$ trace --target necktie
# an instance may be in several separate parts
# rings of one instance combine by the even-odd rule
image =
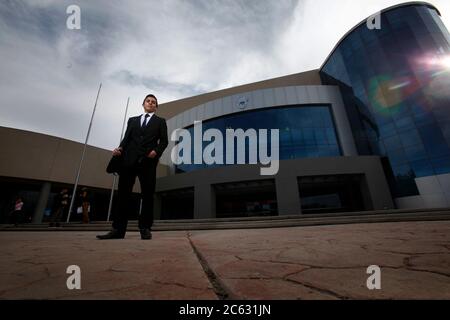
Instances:
[[[142,124],[142,128],[145,128],[147,124],[147,119],[149,118],[149,114],[147,114],[146,113],[145,118]]]

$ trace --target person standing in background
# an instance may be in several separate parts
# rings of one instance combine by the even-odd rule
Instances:
[[[85,223],[89,223],[90,221],[89,213],[90,211],[90,198],[88,189],[86,187],[82,187],[80,197],[82,209],[82,222]]]
[[[56,203],[55,209],[50,220],[51,221],[49,225],[51,227],[55,226],[58,227],[60,226],[60,221],[69,203],[70,196],[69,196],[67,188],[63,188],[59,194],[57,195],[55,199]]]
[[[14,204],[14,209],[11,216],[14,226],[18,226],[19,223],[22,222],[23,218],[23,207],[24,203],[21,197],[17,197]]]

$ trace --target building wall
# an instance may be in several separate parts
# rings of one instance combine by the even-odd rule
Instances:
[[[381,14],[381,29],[369,30],[364,22],[357,26],[340,41],[321,69],[321,76],[324,84],[340,86],[359,154],[387,156],[392,172],[391,188],[399,208],[418,207],[439,207],[449,204],[440,195],[448,193],[448,189],[434,188],[434,195],[422,193],[421,182],[426,181],[447,179],[450,168],[450,92],[448,88],[450,81],[448,66],[443,63],[450,55],[450,35],[440,19],[437,9],[427,3],[415,2],[386,9]]]
[[[158,109],[158,114],[162,117],[168,119],[173,117],[183,112],[192,108],[223,97],[231,96],[246,92],[265,89],[270,89],[278,87],[310,85],[322,85],[318,71],[318,69],[304,72],[266,80],[234,87],[212,92],[167,103],[161,104]]]
[[[192,108],[177,115],[167,120],[169,138],[177,128],[185,128],[194,124],[194,121],[204,121],[227,115],[273,107],[322,104],[331,106],[332,114],[340,145],[344,156],[353,156],[357,154],[350,126],[339,90],[337,86],[289,86],[287,87],[278,87],[245,92],[220,98]],[[172,164],[170,151],[175,145],[175,141],[169,141],[169,152],[165,153],[160,161],[171,168],[171,173],[174,174],[174,168]]]
[[[243,181],[254,181],[271,179],[275,181],[279,215],[292,215],[301,214],[300,194],[297,183],[297,177],[352,174],[361,174],[365,177],[368,188],[368,193],[365,197],[368,210],[394,209],[394,206],[379,157],[371,156],[357,157],[343,157],[308,159],[286,160],[280,161],[280,169],[276,176],[260,176],[260,165],[238,165],[207,169],[169,176],[158,179],[156,193],[177,189],[194,188],[194,218],[212,218],[216,217],[215,204],[214,185]]]
[[[43,181],[74,184],[79,165],[84,144],[52,136],[21,130],[3,127],[0,127],[0,143],[5,151],[0,153],[0,176],[22,178]],[[79,184],[92,187],[110,189],[112,185],[112,175],[106,173],[105,169],[111,157],[111,151],[95,147],[88,146],[86,151],[80,176]],[[167,168],[163,165],[159,165],[157,171],[157,177],[166,175]],[[137,183],[134,192],[140,191]]]
[[[435,175],[415,179],[415,182],[419,191],[419,195],[395,199],[396,205],[401,208],[411,208],[450,207],[450,174],[444,174],[440,175]]]

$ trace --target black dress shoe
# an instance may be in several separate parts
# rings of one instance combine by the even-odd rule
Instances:
[[[103,240],[112,239],[123,239],[125,235],[126,234],[122,233],[115,229],[111,230],[111,231],[104,235],[96,235],[97,239]]]
[[[150,229],[140,229],[141,237],[142,240],[147,240],[152,239],[152,235]]]

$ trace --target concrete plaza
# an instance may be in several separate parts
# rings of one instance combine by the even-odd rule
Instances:
[[[154,299],[158,300],[275,299],[450,299],[450,221],[419,221],[415,222],[396,222],[252,229],[171,231],[154,231],[152,240],[142,241],[138,232],[129,232],[123,240],[96,241],[95,235],[103,232],[81,231],[36,231],[0,232],[0,299]],[[369,290],[365,284],[369,276],[367,269],[371,264],[381,267],[381,290]],[[71,274],[65,273],[70,265],[79,266],[81,271],[81,289],[69,290],[66,283]]]

